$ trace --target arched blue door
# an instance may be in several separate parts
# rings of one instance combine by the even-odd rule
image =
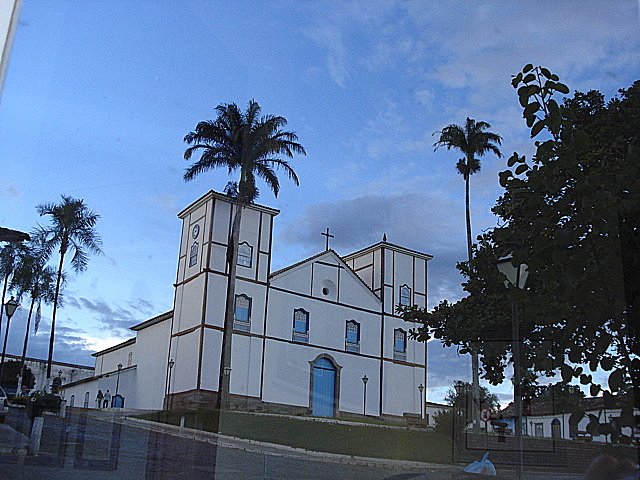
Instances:
[[[312,415],[322,417],[330,417],[334,416],[335,391],[336,375],[336,369],[332,362],[325,358],[322,358],[313,364],[313,378]]]

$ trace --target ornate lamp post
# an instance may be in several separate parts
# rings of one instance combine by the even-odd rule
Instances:
[[[117,381],[116,385],[115,396],[119,395],[118,394],[119,386],[119,381],[120,373],[123,367],[123,366],[120,362],[117,366]]]
[[[0,384],[2,383],[3,371],[4,371],[5,359],[7,343],[10,321],[12,317],[19,305],[19,303],[12,295],[10,299],[4,304],[4,308],[7,319],[4,341],[1,360],[0,371]]]
[[[366,374],[362,377],[363,387],[363,416],[366,416],[366,406],[367,386],[368,378]]]
[[[466,384],[457,381],[454,386],[456,397],[453,409],[453,442],[452,442],[454,450],[453,458],[454,462],[461,456],[462,446],[462,436],[465,425],[460,429],[460,422],[464,420],[466,416],[462,412],[463,397],[467,392]]]
[[[518,306],[515,295],[516,289],[524,289],[528,275],[528,269],[526,264],[513,265],[513,256],[507,256],[498,260],[498,270],[506,277],[505,286],[510,290],[511,298],[512,322],[512,347],[514,378],[514,407],[515,411],[514,428],[519,454],[519,461],[517,467],[517,478],[521,480],[523,473],[523,455],[522,432],[522,411],[520,345],[519,325],[518,316]]]
[[[420,401],[420,410],[421,418],[423,421],[425,417],[424,406],[424,401],[423,394],[425,387],[421,384],[416,388],[418,388]]]
[[[171,384],[172,368],[174,367],[175,363],[173,359],[170,359],[169,364],[168,362],[169,370],[168,382],[167,391],[167,397],[170,395],[171,391]],[[167,411],[168,409],[168,402],[167,400],[166,405]]]

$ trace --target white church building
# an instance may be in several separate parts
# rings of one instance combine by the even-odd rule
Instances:
[[[417,326],[396,316],[397,305],[427,305],[427,263],[433,256],[390,243],[385,240],[342,257],[330,249],[272,273],[273,224],[279,210],[252,204],[243,211],[238,259],[230,387],[233,408],[334,417],[347,415],[396,416],[422,413],[426,380],[426,345],[410,338],[409,330]],[[135,337],[95,354],[95,376],[63,385],[66,403],[95,409],[98,390],[120,397],[115,406],[144,409],[213,407],[217,396],[228,271],[226,253],[235,206],[228,196],[211,191],[181,211],[182,229],[173,310],[131,327]]]

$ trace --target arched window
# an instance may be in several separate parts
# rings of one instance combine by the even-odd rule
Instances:
[[[360,349],[360,324],[354,320],[350,320],[346,322],[345,339],[345,350],[351,352],[359,353]]]
[[[308,343],[309,335],[309,312],[303,309],[295,309],[293,315],[293,325],[292,340],[300,342]]]
[[[127,366],[131,366],[132,364],[133,352],[130,352],[128,353]]]
[[[198,242],[194,242],[190,250],[189,265],[189,267],[196,265],[198,257],[198,252],[199,246]]]
[[[71,395],[69,405],[70,407],[74,407],[75,399],[75,395]]]
[[[406,335],[406,331],[402,329],[394,329],[394,338],[393,351],[394,359],[399,360],[406,360],[406,350],[407,344]]]
[[[84,401],[83,408],[88,408],[89,406],[90,392],[86,392],[84,397]]]
[[[250,331],[251,303],[252,299],[244,294],[236,295],[235,302],[234,329],[247,332]]]
[[[403,306],[410,306],[411,304],[411,288],[407,285],[405,284],[400,287],[400,305]]]
[[[247,242],[243,242],[238,245],[238,250],[237,265],[251,268],[252,264],[252,252],[253,248]]]

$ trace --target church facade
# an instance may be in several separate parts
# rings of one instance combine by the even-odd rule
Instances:
[[[243,211],[238,254],[234,324],[230,378],[231,403],[234,408],[327,416],[354,415],[391,416],[422,413],[424,394],[420,387],[426,385],[426,355],[424,343],[410,339],[409,330],[417,326],[395,315],[397,305],[427,305],[427,264],[432,256],[383,241],[343,257],[329,249],[278,271],[270,271],[273,243],[272,232],[277,210],[254,204]],[[213,406],[217,397],[228,272],[226,253],[235,206],[228,196],[211,191],[178,213],[182,226],[173,310],[132,327],[136,337],[96,354],[95,377],[64,385],[65,398],[83,399],[83,405],[94,408],[97,390],[119,396],[125,407],[149,409]]]

